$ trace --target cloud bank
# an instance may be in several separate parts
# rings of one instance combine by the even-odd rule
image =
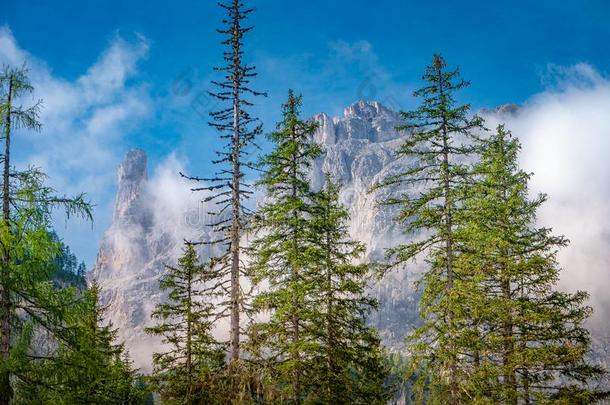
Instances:
[[[548,194],[549,200],[539,212],[539,223],[552,227],[555,233],[564,234],[572,243],[558,254],[563,270],[559,286],[568,290],[584,289],[591,293],[591,303],[595,310],[593,325],[610,330],[610,203],[610,78],[604,76],[589,65],[584,63],[569,67],[550,66],[547,73],[543,78],[548,89],[530,98],[515,114],[488,117],[488,127],[502,120],[523,143],[521,162],[524,169],[534,173],[531,183],[531,193],[543,192]]]

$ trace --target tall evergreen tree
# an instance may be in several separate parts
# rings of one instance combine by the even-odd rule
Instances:
[[[69,326],[72,335],[71,339],[58,341],[59,346],[52,357],[41,357],[36,364],[31,364],[27,372],[22,374],[17,392],[17,402],[22,403],[94,404],[144,404],[146,391],[137,386],[136,370],[132,368],[130,360],[122,344],[116,343],[117,331],[109,324],[105,324],[104,317],[105,308],[99,304],[99,287],[94,283],[85,293],[77,308],[68,317],[64,317],[64,323]]]
[[[214,315],[214,306],[211,302],[215,293],[206,282],[214,283],[215,275],[208,264],[200,264],[193,244],[187,242],[183,256],[179,259],[177,267],[167,266],[167,273],[160,279],[160,289],[168,293],[168,302],[158,304],[152,316],[160,322],[156,325],[147,329],[148,333],[162,336],[167,350],[153,355],[154,372],[151,378],[153,386],[165,402],[185,404],[202,403],[217,403],[222,390],[221,381],[218,377],[224,367],[225,352],[223,345],[219,344],[212,335]]]
[[[81,195],[71,198],[56,196],[54,190],[44,185],[46,175],[34,167],[24,171],[17,171],[11,165],[11,142],[14,131],[20,129],[40,131],[41,125],[38,120],[40,101],[27,109],[19,105],[20,99],[34,90],[28,81],[26,68],[14,69],[6,67],[0,74],[0,121],[4,143],[2,177],[2,219],[0,223],[0,397],[0,403],[9,403],[13,397],[12,376],[17,377],[20,368],[26,360],[24,348],[29,322],[54,334],[64,334],[62,319],[74,298],[74,291],[54,289],[51,284],[52,268],[50,264],[59,251],[59,245],[48,232],[51,224],[51,212],[55,206],[64,206],[68,215],[75,214],[91,219],[91,208]]]
[[[212,212],[216,219],[212,225],[219,239],[211,242],[215,245],[221,244],[223,252],[214,261],[219,277],[223,282],[220,288],[228,291],[228,299],[219,312],[230,318],[230,368],[237,384],[240,372],[236,369],[241,357],[240,341],[243,328],[241,320],[244,310],[244,299],[241,279],[245,274],[242,239],[250,212],[244,204],[252,193],[245,178],[246,172],[252,166],[248,161],[248,148],[252,145],[254,140],[262,131],[262,124],[247,111],[252,104],[248,97],[266,95],[249,88],[251,79],[256,76],[255,67],[244,63],[244,36],[254,27],[244,26],[244,22],[254,9],[246,8],[243,0],[229,0],[218,4],[226,11],[226,19],[222,21],[225,26],[217,31],[225,37],[221,44],[227,47],[223,57],[225,64],[214,69],[224,75],[222,80],[212,82],[218,90],[210,93],[222,105],[221,109],[210,113],[212,120],[210,125],[218,131],[222,140],[226,140],[226,146],[217,153],[219,159],[213,162],[221,167],[213,178],[205,178],[184,176],[192,180],[209,182],[213,185],[194,189],[200,191],[206,190],[214,194],[205,201],[214,201],[218,207],[217,211]]]
[[[301,120],[299,116],[302,99],[289,90],[287,103],[283,105],[283,119],[269,137],[276,147],[260,161],[265,171],[258,183],[266,193],[266,201],[258,208],[252,228],[261,236],[252,242],[250,250],[252,259],[251,272],[253,282],[266,288],[254,298],[254,310],[259,313],[271,311],[269,321],[256,323],[251,329],[253,352],[264,356],[268,375],[267,386],[277,386],[279,392],[275,394],[294,403],[301,403],[307,394],[303,386],[304,374],[310,372],[310,348],[313,340],[312,329],[313,323],[310,298],[312,294],[311,274],[315,269],[316,257],[313,253],[312,237],[315,232],[311,218],[314,207],[313,194],[310,188],[308,172],[312,162],[320,153],[320,148],[312,142],[312,136],[317,127],[317,122]]]
[[[366,288],[372,274],[368,264],[354,264],[356,260],[361,260],[365,250],[364,244],[349,239],[347,224],[350,215],[339,202],[339,189],[327,175],[325,187],[315,195],[315,207],[312,217],[317,240],[314,247],[317,258],[309,283],[314,286],[312,308],[308,310],[313,314],[313,329],[317,337],[318,348],[314,358],[314,368],[311,372],[311,385],[316,388],[311,390],[307,399],[307,403],[342,404],[386,404],[392,393],[385,384],[389,371],[384,360],[379,337],[374,329],[366,325],[366,318],[377,305],[376,300],[367,295]]]
[[[461,79],[458,70],[448,71],[443,57],[435,55],[430,66],[426,68],[423,78],[428,84],[413,94],[422,98],[421,106],[417,110],[401,113],[407,124],[397,129],[410,132],[407,139],[398,151],[398,157],[414,160],[413,164],[396,174],[383,179],[376,187],[398,187],[399,193],[381,203],[399,206],[401,211],[397,218],[398,222],[404,225],[405,232],[418,237],[412,242],[392,248],[387,252],[394,265],[400,265],[423,254],[429,254],[429,268],[419,281],[423,291],[420,303],[420,311],[424,325],[411,334],[412,357],[418,364],[422,377],[431,389],[429,400],[444,403],[457,404],[459,400],[461,375],[459,368],[460,358],[460,335],[463,327],[460,294],[459,277],[455,264],[457,250],[456,229],[460,226],[461,196],[462,186],[470,181],[471,168],[466,162],[476,149],[476,131],[483,129],[482,119],[477,116],[469,117],[470,108],[468,104],[458,105],[454,97],[455,92],[467,86],[468,82]]]
[[[528,198],[528,182],[531,175],[524,172],[518,166],[519,142],[500,124],[495,135],[485,141],[476,170],[480,177],[467,191],[465,225],[459,232],[464,243],[459,266],[470,270],[473,287],[465,298],[471,311],[481,319],[479,337],[482,356],[476,368],[472,370],[470,389],[472,396],[479,398],[481,402],[514,404],[553,403],[590,404],[605,394],[587,386],[603,373],[601,368],[588,364],[586,358],[590,350],[590,336],[583,323],[591,313],[591,308],[583,304],[589,296],[584,292],[569,293],[557,291],[555,287],[560,272],[556,259],[558,249],[568,244],[564,236],[554,236],[548,228],[535,227],[536,212],[546,200],[546,194],[532,199]]]

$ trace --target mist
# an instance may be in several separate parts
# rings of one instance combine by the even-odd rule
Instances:
[[[610,296],[608,292],[610,285],[610,185],[610,78],[604,76],[586,63],[568,67],[550,66],[544,78],[547,86],[546,90],[531,97],[513,113],[487,114],[487,126],[492,130],[498,122],[503,122],[522,143],[521,164],[525,171],[534,173],[530,185],[530,192],[534,195],[538,193],[548,193],[548,200],[539,211],[538,220],[540,225],[551,227],[556,234],[563,234],[571,241],[570,245],[559,252],[558,258],[563,269],[559,285],[564,291],[586,290],[591,294],[590,303],[595,311],[591,321],[593,332],[607,334],[610,329]]]

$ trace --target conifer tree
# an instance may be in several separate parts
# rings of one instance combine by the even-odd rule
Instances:
[[[136,371],[132,368],[130,359],[122,344],[115,343],[117,332],[110,324],[104,324],[104,316],[105,308],[99,305],[99,286],[95,283],[87,290],[76,308],[63,321],[70,329],[71,338],[58,341],[59,346],[53,356],[37,358],[37,362],[30,364],[26,372],[21,374],[17,392],[17,403],[54,403],[77,404],[81,403],[102,404],[143,404],[145,397],[145,391],[136,385],[137,379]]]
[[[470,308],[481,320],[478,346],[482,347],[480,363],[472,371],[469,387],[472,396],[483,402],[512,404],[555,403],[585,404],[594,402],[605,394],[587,385],[601,376],[603,370],[588,363],[587,358],[590,351],[590,336],[583,324],[591,313],[591,308],[585,305],[588,295],[581,291],[574,293],[560,292],[555,287],[560,271],[556,259],[557,250],[569,243],[563,236],[554,236],[549,229],[535,226],[536,212],[546,200],[546,194],[532,199],[528,198],[528,182],[531,175],[521,170],[518,165],[519,142],[501,124],[494,135],[484,142],[476,169],[479,178],[467,191],[465,226],[459,231],[464,244],[459,266],[470,269],[471,285],[475,286],[465,298]]]
[[[6,67],[0,73],[0,122],[4,144],[2,159],[2,219],[0,223],[0,403],[9,403],[13,396],[12,382],[29,358],[25,349],[28,345],[27,340],[33,325],[57,336],[65,334],[63,320],[70,305],[74,300],[74,291],[69,289],[58,290],[52,286],[51,279],[53,270],[52,261],[60,252],[60,247],[49,232],[51,221],[51,211],[58,206],[64,207],[67,215],[76,214],[91,219],[91,208],[82,195],[71,198],[56,196],[55,191],[44,184],[46,177],[39,169],[31,168],[20,172],[11,166],[11,142],[14,131],[20,129],[39,131],[41,127],[38,117],[41,101],[28,108],[21,107],[19,101],[34,90],[28,81],[26,67],[18,69]]]
[[[160,290],[168,292],[168,301],[157,306],[152,316],[159,321],[157,325],[146,329],[148,333],[162,336],[167,350],[153,355],[154,370],[151,379],[154,387],[164,402],[186,404],[218,402],[222,386],[218,376],[223,371],[225,354],[223,345],[219,344],[212,335],[214,315],[213,292],[205,282],[214,281],[215,277],[208,264],[200,264],[194,245],[187,242],[183,255],[178,261],[178,267],[167,266],[167,271],[160,281]]]
[[[466,162],[476,149],[476,131],[483,129],[482,119],[477,116],[469,117],[470,108],[468,104],[458,105],[455,99],[455,92],[467,86],[468,82],[461,79],[458,70],[448,71],[444,60],[440,55],[435,55],[430,66],[425,69],[423,78],[427,85],[413,93],[423,101],[418,109],[400,114],[407,124],[397,129],[409,132],[409,136],[398,151],[398,157],[415,161],[398,173],[382,180],[376,187],[398,187],[399,193],[381,203],[397,206],[401,209],[396,221],[404,225],[405,233],[418,237],[412,242],[392,248],[387,252],[394,266],[410,261],[422,254],[428,254],[429,268],[419,281],[423,292],[420,302],[420,312],[424,324],[411,335],[411,355],[422,375],[421,382],[426,382],[432,390],[428,400],[451,404],[459,403],[461,374],[459,369],[460,357],[460,335],[464,325],[461,319],[459,275],[455,265],[458,243],[455,230],[460,226],[461,196],[462,186],[470,181],[471,168]]]
[[[243,0],[228,0],[218,4],[226,11],[226,17],[223,21],[224,27],[217,31],[225,37],[222,43],[226,48],[223,54],[224,65],[214,69],[223,75],[222,80],[211,82],[218,90],[210,93],[221,105],[220,109],[210,113],[212,120],[209,125],[219,132],[221,140],[226,141],[225,147],[217,152],[218,158],[215,162],[220,168],[213,178],[205,178],[184,176],[192,180],[208,182],[213,185],[193,189],[199,191],[210,191],[214,195],[206,197],[205,201],[214,201],[218,209],[210,213],[216,218],[211,225],[219,238],[211,242],[215,246],[222,245],[222,254],[213,260],[218,276],[223,281],[218,288],[228,292],[227,300],[223,300],[218,313],[230,318],[229,357],[231,372],[238,385],[241,336],[243,330],[242,319],[245,301],[241,279],[245,274],[242,239],[250,212],[245,204],[252,192],[245,178],[248,169],[252,166],[248,161],[249,150],[255,139],[262,131],[262,125],[247,110],[253,105],[249,98],[266,94],[250,89],[250,81],[256,76],[255,67],[247,64],[244,60],[244,36],[254,28],[243,24],[253,10],[246,7]],[[242,390],[236,386],[234,390]]]
[[[316,265],[309,282],[314,286],[312,308],[308,310],[313,314],[313,329],[317,336],[317,348],[314,357],[314,368],[311,373],[313,389],[307,398],[307,403],[342,404],[386,404],[392,393],[384,383],[389,374],[376,330],[366,325],[366,318],[378,303],[366,293],[367,282],[372,275],[368,264],[354,264],[356,260],[361,260],[365,250],[364,244],[349,239],[347,224],[350,215],[339,202],[339,189],[327,175],[325,187],[315,195],[315,208],[312,214],[312,220],[316,231],[313,235],[315,240],[314,248],[317,255]]]
[[[251,243],[250,251],[252,259],[251,272],[253,282],[266,288],[254,298],[254,309],[258,314],[270,311],[269,321],[255,323],[251,329],[253,354],[263,355],[267,377],[266,386],[275,386],[279,392],[272,394],[296,404],[302,402],[307,390],[303,386],[304,373],[310,372],[310,347],[313,339],[312,330],[313,323],[310,298],[314,287],[311,283],[311,273],[315,271],[316,257],[313,253],[312,237],[315,232],[311,218],[314,207],[308,173],[311,163],[320,153],[320,148],[312,142],[312,136],[317,127],[317,122],[300,120],[301,97],[289,90],[287,102],[283,106],[283,118],[269,138],[276,147],[260,161],[264,172],[258,183],[266,193],[266,200],[257,210],[253,227],[259,237]]]

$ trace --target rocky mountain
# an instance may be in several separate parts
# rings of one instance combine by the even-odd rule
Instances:
[[[158,279],[164,270],[164,263],[174,263],[179,254],[184,236],[178,231],[156,226],[157,216],[154,209],[160,206],[148,186],[146,154],[139,149],[129,152],[118,169],[118,191],[112,225],[105,233],[91,277],[96,279],[102,288],[104,304],[108,306],[108,317],[120,331],[120,338],[124,340],[137,365],[149,370],[151,354],[160,342],[143,333],[154,305],[163,298],[158,288]],[[314,187],[320,187],[325,172],[329,172],[342,186],[341,200],[351,212],[350,232],[352,237],[365,243],[368,248],[366,260],[381,260],[386,247],[405,239],[393,222],[394,211],[376,206],[376,201],[384,196],[377,192],[370,192],[371,185],[377,180],[396,171],[407,162],[397,162],[393,153],[402,135],[393,129],[401,123],[399,115],[379,103],[359,101],[346,108],[342,117],[331,117],[323,113],[313,117],[321,124],[314,139],[323,145],[325,152],[314,165],[312,176]],[[403,344],[404,336],[417,320],[415,293],[411,281],[417,276],[417,268],[389,273],[380,281],[372,280],[371,289],[380,301],[380,309],[369,321],[380,329],[383,340],[389,347],[397,347]],[[206,239],[205,228],[197,231]]]
[[[155,217],[148,202],[147,176],[147,157],[143,150],[130,150],[117,170],[118,189],[111,227],[105,232],[98,254],[95,266],[90,274],[90,278],[96,280],[101,288],[101,303],[108,308],[106,312],[108,319],[119,331],[119,339],[124,341],[137,366],[148,370],[152,351],[148,349],[158,347],[159,341],[148,336],[144,331],[156,302],[162,299],[158,286],[158,280],[164,269],[163,263],[172,261],[177,254],[175,242],[164,233],[157,233],[153,222]]]

